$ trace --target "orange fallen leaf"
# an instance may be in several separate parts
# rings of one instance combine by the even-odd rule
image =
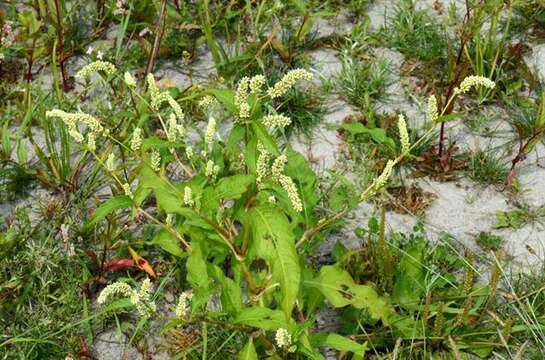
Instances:
[[[129,246],[128,245],[128,249],[137,267],[149,274],[151,277],[156,278],[157,276],[148,261],[141,256],[134,250]]]

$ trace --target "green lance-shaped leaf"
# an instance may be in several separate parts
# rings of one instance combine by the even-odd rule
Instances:
[[[252,229],[255,243],[254,245],[257,256],[268,261],[272,268],[273,280],[280,284],[281,294],[281,299],[280,304],[285,313],[287,319],[291,318],[291,313],[295,304],[299,290],[301,279],[301,270],[295,246],[295,239],[289,222],[285,215],[277,209],[272,207],[261,206],[252,208],[250,216]]]
[[[226,276],[223,272],[221,268],[216,265],[208,264],[208,272],[210,276],[216,281],[221,288],[221,299],[222,305],[224,310],[230,314],[233,315],[237,314],[243,307],[241,291],[239,284],[232,279]]]
[[[282,311],[261,307],[249,307],[251,308],[246,308],[239,312],[234,321],[235,324],[240,324],[271,331],[277,330],[279,328],[288,328],[286,320]]]
[[[182,257],[186,254],[185,253],[180,245],[180,242],[178,238],[168,231],[162,229],[153,238],[150,243],[153,244],[158,245],[164,250],[170,253],[175,256]]]
[[[250,338],[244,347],[239,353],[237,357],[238,360],[258,360],[257,352],[253,343],[253,339],[251,336]]]
[[[331,304],[335,307],[342,307],[351,305],[359,309],[365,308],[373,318],[380,319],[387,324],[388,322],[389,309],[386,300],[378,295],[376,291],[370,286],[356,284],[348,272],[336,266],[325,266],[320,270],[320,274],[313,284],[317,286]]]
[[[187,279],[193,289],[192,308],[197,310],[207,304],[209,292],[209,281],[207,269],[207,264],[205,260],[200,246],[198,243],[194,243],[191,253],[189,255],[187,262]]]
[[[318,347],[323,347],[332,348],[339,351],[350,352],[354,353],[356,359],[357,358],[362,359],[367,349],[366,343],[361,344],[355,341],[340,335],[333,333],[318,333],[310,336],[310,341],[313,346]]]
[[[120,196],[116,196],[109,199],[100,205],[96,210],[93,216],[89,219],[85,225],[85,228],[88,228],[96,224],[103,219],[108,215],[114,211],[118,209],[127,208],[131,206],[132,202],[130,198],[125,195]]]

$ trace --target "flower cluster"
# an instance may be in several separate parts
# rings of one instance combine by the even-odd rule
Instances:
[[[128,13],[128,9],[126,7],[126,0],[117,0],[116,2],[116,6],[113,13],[115,15],[125,15]]]
[[[296,212],[300,212],[304,209],[300,198],[298,194],[296,186],[291,177],[281,174],[278,180],[282,187],[287,193],[291,203],[293,207]]]
[[[487,88],[492,89],[495,87],[495,83],[488,78],[481,76],[477,76],[473,75],[467,77],[463,80],[458,88],[455,88],[455,94],[462,94],[467,92],[473,87],[479,86],[483,86]]]
[[[283,170],[284,172],[284,167],[287,162],[287,158],[285,155],[281,155],[275,159],[271,168],[271,171],[273,178],[277,179],[281,177]]]
[[[98,120],[91,115],[80,112],[74,113],[68,113],[58,109],[54,109],[46,112],[46,117],[53,117],[60,118],[67,126],[69,130],[69,134],[73,137],[76,142],[81,143],[84,139],[83,135],[79,132],[78,127],[79,123],[85,124],[90,130],[88,137],[88,145],[91,151],[94,151],[96,135],[102,133],[104,129]]]
[[[266,81],[266,78],[262,75],[256,75],[251,78],[247,77],[243,77],[239,82],[234,97],[234,101],[235,105],[239,111],[238,118],[243,120],[249,118],[250,114],[250,107],[248,103],[248,98],[250,93],[258,95]]]
[[[98,60],[86,65],[82,68],[76,73],[76,78],[85,79],[89,78],[91,75],[100,71],[104,72],[107,76],[111,76],[116,73],[116,68],[112,63],[104,61]]]
[[[96,149],[96,136],[94,132],[90,132],[87,137],[87,146],[90,151],[94,152]]]
[[[136,86],[136,82],[132,75],[128,72],[125,72],[124,75],[124,80],[125,84],[131,88],[135,88]]]
[[[266,80],[265,76],[261,75],[257,75],[253,77],[252,77],[249,82],[249,86],[250,92],[254,94],[258,94],[260,93],[262,88],[266,81]]]
[[[243,77],[239,82],[234,97],[234,101],[235,105],[238,109],[239,113],[238,115],[239,119],[247,119],[250,115],[250,108],[248,102],[248,97],[249,93],[248,91],[250,80],[248,77]]]
[[[270,153],[267,151],[261,143],[258,143],[257,148],[259,155],[256,164],[256,183],[259,189],[261,187],[262,181],[264,178],[268,176],[269,172],[269,164],[271,157]]]
[[[122,185],[125,195],[131,198],[133,197],[132,189],[131,188],[130,184],[126,183],[125,183]]]
[[[115,169],[114,160],[115,162],[115,157],[114,153],[110,153],[106,161],[105,166],[108,171],[113,172]]]
[[[285,349],[289,349],[291,345],[292,342],[290,333],[286,329],[282,328],[279,328],[276,332],[275,336],[275,340],[278,347]]]
[[[134,129],[131,139],[130,146],[130,148],[135,152],[139,150],[142,144],[142,129],[138,127]]]
[[[198,104],[201,109],[206,110],[210,108],[217,103],[217,100],[213,97],[208,95],[204,97],[203,98]]]
[[[146,78],[150,95],[151,101],[150,107],[155,111],[159,109],[162,103],[169,100],[170,95],[166,92],[161,92],[157,86],[154,75],[151,73],[149,73]]]
[[[267,92],[271,99],[273,99],[284,95],[288,91],[292,88],[295,83],[300,80],[312,80],[312,74],[304,69],[294,69],[285,74],[282,79],[278,82],[271,88],[269,88]]]
[[[177,306],[176,305],[175,313],[178,317],[182,319],[186,318],[189,312],[189,308],[191,299],[192,299],[193,295],[190,291],[185,291],[180,294]]]
[[[430,122],[435,122],[439,116],[438,109],[437,99],[436,99],[435,95],[431,95],[428,100],[427,113],[428,118]]]
[[[109,285],[103,289],[97,299],[97,303],[102,305],[111,297],[118,295],[122,295],[124,297],[131,297],[134,290],[127,284],[123,282],[116,282]]]
[[[190,187],[189,186],[185,186],[184,191],[184,196],[183,201],[185,205],[189,206],[193,206],[194,204],[193,196],[192,195],[192,191]]]
[[[153,290],[153,285],[148,277],[142,283],[139,291],[134,291],[131,297],[131,301],[136,307],[139,313],[143,316],[149,316],[156,311],[156,306],[151,297]]]
[[[161,158],[160,154],[158,150],[154,149],[151,154],[150,159],[150,163],[151,167],[154,171],[159,172],[161,168]]]
[[[183,121],[185,117],[185,116],[180,106],[176,100],[169,95],[166,97],[167,101],[174,112],[179,121]]]
[[[167,125],[167,133],[166,131],[167,138],[169,142],[174,142],[177,140],[178,134],[178,125],[177,120],[175,115],[171,113],[168,120]]]
[[[116,282],[104,288],[97,299],[97,303],[102,305],[106,303],[110,297],[118,295],[129,298],[131,302],[137,309],[141,316],[149,317],[156,309],[156,304],[152,301],[151,296],[153,290],[153,286],[150,280],[147,277],[142,283],[140,289],[136,290],[127,284],[122,282]]]
[[[391,175],[395,162],[392,160],[388,160],[388,161],[383,170],[381,174],[375,181],[375,189],[377,190],[379,189],[386,184]]]
[[[207,145],[212,143],[216,130],[216,124],[217,126],[216,120],[212,117],[210,117],[207,126],[205,136],[205,144]]]
[[[263,117],[262,121],[263,125],[270,127],[276,127],[283,128],[291,124],[291,120],[289,117],[279,114],[275,115],[267,115]]]
[[[401,113],[398,118],[398,127],[401,145],[402,152],[408,152],[410,147],[410,142],[406,122],[404,117]]]
[[[290,177],[283,174],[285,165],[287,162],[287,157],[283,155],[278,156],[273,162],[272,166],[269,169],[269,163],[271,159],[271,155],[264,147],[261,143],[258,143],[257,148],[259,155],[256,164],[256,183],[259,189],[261,188],[263,179],[270,175],[273,180],[281,185],[286,192],[295,211],[300,212],[303,210],[303,205],[298,193],[296,185]]]
[[[180,114],[176,115],[173,113],[170,114],[167,124],[166,132],[168,141],[175,142],[179,139],[184,139],[187,133],[184,125],[181,119],[178,124],[177,115],[179,119],[181,115],[183,120],[183,113],[180,108]],[[172,99],[173,103],[179,106],[176,101]]]
[[[46,112],[46,117],[55,117],[59,118],[69,127],[75,127],[78,123],[82,123],[88,126],[92,132],[103,132],[103,127],[97,119],[91,115],[80,112],[76,113],[68,113],[58,109],[54,109]]]

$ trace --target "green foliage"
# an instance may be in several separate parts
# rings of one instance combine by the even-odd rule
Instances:
[[[187,325],[212,319],[230,325],[252,337],[263,338],[258,342],[248,342],[238,356],[251,356],[272,350],[263,339],[271,332],[287,331],[290,337],[290,347],[277,344],[277,353],[296,351],[320,359],[316,347],[327,346],[363,354],[366,346],[337,334],[311,334],[309,322],[300,320],[297,314],[312,316],[316,306],[324,306],[325,298],[335,306],[351,305],[356,309],[366,309],[371,316],[387,323],[390,312],[386,300],[379,296],[372,286],[357,284],[346,271],[333,267],[323,267],[317,272],[297,248],[299,242],[307,240],[308,232],[321,228],[315,210],[319,200],[316,176],[303,156],[291,150],[281,151],[271,131],[271,125],[264,124],[263,117],[272,107],[268,94],[261,90],[246,95],[240,89],[235,92],[227,88],[209,89],[221,106],[213,103],[202,109],[209,120],[202,139],[193,140],[171,133],[181,125],[186,126],[169,92],[158,93],[153,90],[153,77],[148,79],[148,92],[130,88],[133,98],[140,98],[139,113],[146,112],[147,122],[140,125],[150,134],[155,118],[169,138],[148,137],[135,142],[138,131],[100,133],[88,128],[81,136],[96,138],[100,146],[93,147],[86,143],[81,148],[98,159],[120,158],[123,153],[128,178],[109,160],[102,160],[100,172],[114,180],[114,196],[101,204],[81,230],[99,229],[106,220],[116,222],[114,213],[132,209],[133,215],[144,214],[155,225],[148,243],[158,245],[171,255],[185,259],[185,282],[191,290],[191,311],[183,320]],[[224,142],[216,136],[216,122],[231,116],[236,119]],[[171,180],[166,170],[168,162],[180,166],[184,174],[181,180]],[[338,286],[338,276],[345,280],[337,291],[349,293],[350,301],[341,303],[332,286]],[[120,79],[108,77],[111,86],[118,89],[127,87]],[[220,312],[209,310],[211,299],[218,297]],[[147,203],[155,204],[159,214],[152,214],[142,206]],[[246,118],[241,110],[245,95],[250,108]],[[310,301],[306,298],[317,291],[324,295]],[[180,320],[173,320],[167,327],[176,326]],[[124,112],[131,118],[133,110],[128,109]],[[161,95],[169,100],[161,104]],[[168,125],[163,121],[170,114]],[[190,147],[194,155],[187,155]],[[131,188],[131,181],[139,185]]]
[[[66,248],[67,244],[55,238],[58,228],[57,223],[53,229],[50,224],[32,227],[27,211],[21,210],[16,213],[16,218],[9,228],[0,230],[0,253],[3,259],[0,269],[0,324],[3,330],[0,339],[0,353],[7,358],[41,359],[65,356],[77,342],[77,338],[82,328],[69,326],[80,319],[83,309],[81,294],[77,290],[86,271],[85,262],[78,256],[71,256]]]
[[[387,25],[386,34],[392,47],[394,47],[409,58],[413,58],[424,61],[440,62],[444,60],[446,56],[447,43],[444,31],[435,18],[430,15],[424,10],[419,10],[415,9],[415,0],[401,0],[396,6],[394,15],[389,20]]]
[[[480,248],[486,251],[496,251],[501,249],[504,239],[500,236],[493,234],[489,232],[480,232],[476,238],[475,241]]]
[[[487,0],[481,6],[470,1],[474,23],[451,33],[470,37],[455,67],[453,53],[458,50],[442,26],[439,1],[431,14],[411,0],[397,1],[387,28],[372,33],[365,13],[369,0],[283,1],[143,1],[80,3],[36,0],[23,9],[11,2],[0,8],[0,26],[10,19],[18,33],[12,44],[1,43],[0,96],[0,202],[22,198],[33,207],[32,216],[0,206],[5,224],[0,227],[0,302],[0,357],[34,359],[90,357],[96,334],[115,324],[145,356],[149,356],[147,337],[156,336],[172,354],[193,359],[324,359],[324,350],[335,350],[339,358],[362,359],[368,357],[405,359],[540,357],[545,343],[542,275],[509,275],[502,259],[501,238],[485,231],[474,239],[487,255],[478,261],[453,238],[445,235],[430,241],[419,224],[410,235],[388,233],[384,206],[380,220],[371,218],[366,229],[356,228],[361,247],[348,249],[339,241],[325,256],[320,246],[335,237],[345,239],[343,224],[359,224],[360,202],[372,200],[380,204],[379,190],[389,182],[391,166],[422,164],[447,168],[453,164],[450,151],[429,155],[434,125],[460,117],[472,101],[462,95],[453,113],[448,105],[458,98],[447,89],[456,86],[470,72],[497,80],[498,89],[475,88],[480,100],[512,109],[509,119],[522,144],[509,174],[498,152],[478,151],[467,159],[468,176],[476,181],[498,185],[512,180],[515,165],[541,142],[545,121],[545,101],[537,82],[523,65],[524,41],[542,34],[541,7],[536,1],[505,3]],[[339,95],[362,112],[334,126],[347,143],[347,158],[321,179],[303,155],[291,150],[288,136],[292,130],[312,134],[312,127],[320,121],[333,95]],[[386,101],[390,66],[384,58],[375,58],[373,46],[395,48],[406,56],[400,76],[416,70],[426,75],[411,78],[411,94],[398,94],[420,103],[422,95],[436,94],[441,116],[420,127],[418,119],[410,119],[409,149],[402,147],[397,117],[377,115],[376,106]],[[309,65],[306,50],[327,47],[339,51],[342,70],[319,91],[315,85],[293,87],[272,100],[266,91],[293,68]],[[133,287],[149,276],[151,282],[149,304],[162,303],[150,319],[138,312],[138,298],[123,299],[100,305],[94,302],[104,285],[116,281]],[[71,77],[74,64],[103,57],[122,70],[133,69],[134,83],[124,81],[122,72],[93,74],[88,81]],[[496,227],[513,230],[542,219],[543,208],[522,207],[498,212]],[[166,76],[157,85],[144,75],[165,60],[188,76],[192,84],[178,90]],[[93,115],[107,132],[46,115],[52,108]],[[354,24],[350,35],[337,32],[318,39],[326,18],[346,19]],[[262,89],[243,94],[232,81],[262,73],[268,75]],[[290,126],[270,126],[263,117],[280,114],[290,117]],[[44,68],[51,73],[51,91],[44,91],[36,80]],[[319,324],[331,311],[340,322],[334,333]],[[510,24],[513,5],[515,32],[525,25],[523,39],[513,39]],[[401,183],[415,174],[395,170]],[[207,106],[198,105],[207,95],[216,99]],[[475,125],[495,135],[484,122]],[[201,56],[208,49],[214,64]],[[35,186],[45,197],[27,191]],[[243,116],[242,104],[248,104],[248,116]]]
[[[469,154],[469,158],[467,162],[466,161],[468,174],[471,179],[477,182],[494,185],[501,185],[505,183],[509,171],[502,157],[494,148],[490,150],[478,150]]]
[[[383,241],[383,225],[372,219],[367,229],[362,229],[358,232],[369,240],[368,247],[341,253],[343,266],[351,272],[358,271],[353,262],[364,264],[360,275],[353,274],[354,278],[363,276],[368,283],[383,282],[385,287],[380,293],[387,297],[391,308],[389,321],[392,332],[386,335],[373,316],[345,307],[341,314],[343,330],[366,339],[373,339],[373,350],[382,355],[402,354],[407,358],[423,359],[433,357],[449,356],[454,347],[461,358],[475,356],[486,359],[496,351],[501,351],[503,344],[496,331],[504,331],[495,322],[498,315],[506,321],[510,316],[510,306],[495,299],[500,274],[498,267],[494,267],[487,283],[481,284],[475,282],[476,272],[473,263],[473,255],[467,252],[464,259],[460,254],[460,248],[454,245],[451,238],[443,236],[433,245],[424,237],[422,225],[417,225],[409,235],[396,233]],[[518,329],[523,332],[531,330],[523,320],[519,319],[518,324],[505,331],[510,333],[512,341],[525,341],[525,335],[518,336],[512,329]],[[343,287],[342,274],[336,274],[331,280],[336,281],[339,287]],[[414,348],[414,341],[424,341],[426,346]],[[336,300],[341,304],[347,303],[348,299],[339,296]],[[391,282],[384,282],[390,272],[392,277]],[[488,309],[495,309],[492,314]]]
[[[338,77],[339,79],[336,86],[336,91],[356,107],[367,112],[370,111],[369,107],[376,101],[381,101],[385,100],[385,89],[389,82],[388,77],[389,62],[385,58],[380,58],[376,60],[362,60],[354,59],[345,54],[343,56],[342,67]]]

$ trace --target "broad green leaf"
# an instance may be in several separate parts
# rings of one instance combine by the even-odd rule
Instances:
[[[240,286],[232,279],[228,277],[223,273],[222,269],[217,266],[212,264],[208,264],[208,272],[212,278],[216,280],[221,288],[221,299],[223,307],[228,313],[233,315],[239,312],[243,307],[241,292]]]
[[[381,128],[369,128],[361,123],[348,123],[337,126],[340,128],[346,130],[350,133],[350,139],[353,140],[355,135],[364,134],[368,135],[372,140],[378,143],[387,145],[392,148],[396,147],[393,139],[387,136],[385,130]]]
[[[324,266],[321,270],[318,279],[321,292],[334,307],[343,307],[352,303],[354,294],[352,293],[351,289],[355,284],[349,273],[335,266]]]
[[[196,310],[201,308],[207,304],[209,295],[209,282],[207,270],[207,265],[202,253],[201,246],[197,243],[192,243],[192,250],[188,258],[186,268],[187,266],[187,279],[193,289],[192,308]]]
[[[157,233],[154,237],[150,243],[152,244],[159,245],[161,248],[175,256],[182,257],[186,255],[179,243],[179,240],[173,234],[163,229]]]
[[[277,147],[276,142],[267,131],[263,125],[259,122],[252,122],[251,125],[254,132],[257,138],[264,146],[267,150],[275,156],[279,156],[280,154]]]
[[[307,334],[306,333],[302,333],[299,337],[298,342],[298,346],[297,351],[307,356],[309,359],[314,360],[324,360],[325,358],[324,357],[315,346],[312,345],[310,340]]]
[[[234,175],[229,177],[225,177],[220,180],[215,187],[215,197],[223,199],[238,199],[247,189],[247,187],[255,181],[254,175],[248,175],[240,174],[238,175]]]
[[[333,333],[318,333],[310,336],[310,341],[313,346],[318,347],[323,347],[332,348],[339,351],[351,352],[358,356],[362,358],[365,353],[367,349],[366,343],[361,344],[355,341],[340,335]]]
[[[209,90],[211,94],[215,96],[225,107],[232,114],[238,114],[238,109],[235,104],[234,101],[234,94],[232,90],[228,89],[226,89],[214,88]]]
[[[281,294],[282,296],[280,303],[282,308],[286,314],[286,318],[291,318],[291,313],[298,295],[300,285],[301,271],[298,257],[295,246],[295,240],[288,220],[284,214],[275,208],[262,206],[252,208],[250,216],[253,233],[257,248],[257,255],[266,260],[271,264],[274,280],[280,283]]]
[[[183,143],[178,143],[172,142],[155,137],[151,137],[144,139],[142,143],[142,150],[153,149],[166,149],[183,147],[187,146]]]
[[[317,285],[330,303],[335,307],[343,307],[348,305],[352,305],[356,308],[361,309],[365,308],[373,318],[380,319],[387,325],[388,321],[389,309],[386,300],[379,296],[373,288],[369,286],[356,284],[348,272],[336,266],[324,266],[320,271]]]
[[[425,292],[425,269],[423,264],[424,260],[424,248],[425,244],[422,240],[411,245],[403,255],[399,261],[397,268],[392,298],[396,303],[405,304],[418,304],[418,301]]]
[[[185,216],[190,210],[182,205],[182,201],[183,196],[181,192],[170,184],[163,178],[159,176],[148,167],[144,166],[141,170],[140,175],[140,182],[139,187],[151,189],[153,190],[156,196],[158,206],[167,213],[177,213]]]
[[[288,328],[288,325],[285,319],[284,314],[282,311],[261,307],[249,307],[251,308],[246,308],[239,312],[234,321],[235,324],[242,324],[266,330],[276,330],[279,328]]]
[[[109,199],[100,205],[96,210],[94,214],[87,222],[84,227],[88,228],[94,225],[103,219],[108,215],[114,211],[118,209],[127,208],[132,206],[132,201],[129,197],[124,195],[119,195],[121,196],[116,196]]]
[[[142,192],[142,189],[151,189],[155,194],[158,207],[167,213],[174,213],[182,215],[187,219],[185,224],[196,226],[205,229],[214,229],[197,213],[188,207],[184,206],[182,201],[183,197],[182,191],[175,187],[166,180],[156,174],[148,167],[143,167],[140,173],[140,183],[137,192],[138,193]],[[197,177],[194,177],[195,182],[200,181]],[[197,187],[192,186],[192,190]],[[196,191],[193,191],[195,197]]]
[[[205,213],[209,213],[209,216],[214,216],[219,206],[220,199],[238,199],[246,192],[248,187],[255,182],[255,177],[252,175],[237,174],[232,176],[221,178],[215,186],[206,188],[203,193],[201,199],[201,210]]]
[[[258,358],[256,350],[254,345],[253,344],[253,339],[251,336],[248,341],[244,347],[239,353],[237,359],[240,360],[258,360]]]
[[[225,152],[227,156],[236,157],[240,154],[240,143],[244,138],[245,131],[246,129],[244,125],[236,123],[233,127],[227,139],[225,147]]]
[[[285,167],[285,174],[291,177],[297,185],[304,207],[304,211],[305,223],[308,225],[312,216],[313,209],[319,200],[316,189],[317,185],[317,177],[316,175],[303,155],[297,152],[289,150],[287,154],[288,161]]]

